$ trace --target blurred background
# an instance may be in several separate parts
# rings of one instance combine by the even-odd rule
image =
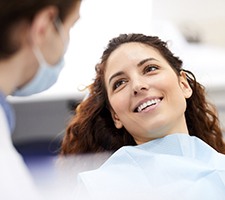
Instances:
[[[81,91],[85,86],[92,82],[95,74],[94,68],[99,59],[109,39],[116,36],[121,33],[127,33],[136,32],[159,36],[162,39],[169,42],[170,49],[184,61],[184,68],[191,70],[196,76],[198,81],[205,86],[210,100],[215,103],[219,112],[219,116],[223,128],[225,123],[225,16],[225,0],[181,0],[111,0],[82,0],[81,17],[79,21],[73,28],[70,35],[71,41],[65,56],[66,64],[61,74],[57,83],[47,91],[40,94],[24,98],[9,97],[16,111],[17,119],[16,130],[12,136],[14,144],[32,170],[33,164],[35,159],[45,156],[52,156],[57,155],[61,139],[64,133],[64,129],[75,108],[86,94],[86,91]]]

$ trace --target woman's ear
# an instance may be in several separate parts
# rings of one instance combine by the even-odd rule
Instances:
[[[186,74],[183,70],[182,72],[181,70],[179,78],[180,86],[183,92],[185,98],[187,99],[191,97],[193,91],[192,90],[192,89],[189,84],[187,78]]]
[[[58,15],[58,11],[57,7],[53,6],[49,6],[45,8],[44,8],[37,13],[34,18],[31,25],[31,41],[37,45],[41,45],[39,44],[45,43],[48,36],[47,34],[48,34],[52,26],[54,21]]]
[[[116,128],[119,129],[123,127],[123,125],[116,113],[112,110],[111,111],[111,115],[114,122]]]

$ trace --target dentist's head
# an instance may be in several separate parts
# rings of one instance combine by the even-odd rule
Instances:
[[[79,13],[81,0],[27,0],[19,1],[13,0],[9,2],[0,0],[0,24],[1,28],[0,37],[0,90],[6,95],[10,94],[20,96],[25,96],[41,92],[52,86],[56,81],[64,63],[64,55],[66,51],[69,40],[69,32],[73,25],[79,18]]]

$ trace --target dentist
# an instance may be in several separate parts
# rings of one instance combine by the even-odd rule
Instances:
[[[22,96],[26,96],[41,92],[52,86],[56,81],[64,63],[64,57],[69,39],[69,31],[79,18],[79,13],[81,0],[25,0],[21,1],[13,0],[9,1],[0,0],[0,25],[1,29],[0,34],[0,189],[0,199],[8,200],[9,199],[35,199],[39,198],[32,179],[21,156],[15,149],[11,140],[11,133],[14,131],[15,121],[14,111],[6,99],[7,95]]]

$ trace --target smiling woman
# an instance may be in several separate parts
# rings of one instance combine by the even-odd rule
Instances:
[[[67,155],[83,153],[91,153],[107,151],[116,152],[100,168],[94,171],[81,173],[79,177],[84,187],[84,196],[89,195],[95,199],[135,199],[139,198],[144,199],[173,199],[180,194],[185,199],[209,199],[213,197],[225,198],[225,185],[214,181],[218,178],[225,178],[225,155],[225,147],[215,107],[206,100],[204,87],[196,81],[195,76],[189,71],[182,68],[182,61],[167,48],[167,44],[158,38],[141,34],[122,34],[110,41],[101,58],[101,62],[96,65],[96,76],[94,82],[89,87],[90,95],[76,108],[76,114],[67,128],[67,132],[62,143],[61,155]],[[191,184],[192,189],[186,193],[184,192]],[[208,175],[212,171],[214,175]]]
[[[167,48],[166,43],[162,41],[157,37],[146,36],[141,34],[124,34],[110,41],[107,48],[103,53],[101,63],[96,65],[96,77],[94,83],[89,86],[90,96],[82,102],[77,109],[75,115],[67,129],[67,133],[64,138],[62,146],[62,154],[81,153],[105,151],[115,151],[119,148],[125,145],[136,145],[137,143],[133,135],[141,135],[148,141],[176,132],[180,132],[199,137],[219,152],[225,153],[225,149],[223,141],[222,134],[217,117],[212,105],[206,101],[204,87],[196,81],[194,75],[189,71],[182,69],[182,61],[177,57]],[[145,113],[146,109],[139,114],[134,111],[143,107],[145,102],[157,99],[158,103],[149,112]],[[136,126],[132,126],[134,122]]]

